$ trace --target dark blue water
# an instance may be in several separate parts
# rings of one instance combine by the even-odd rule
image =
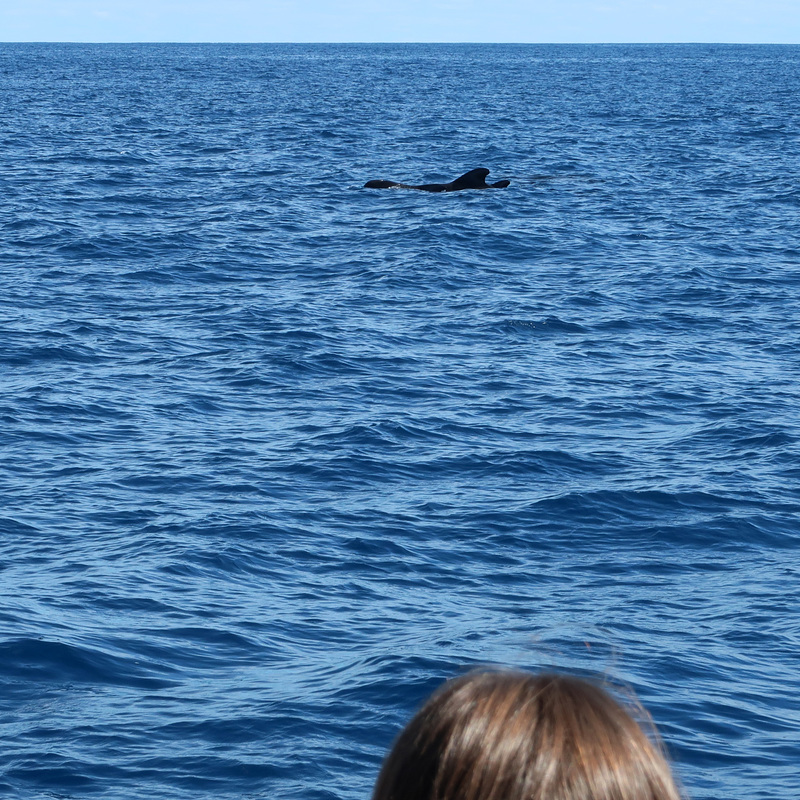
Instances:
[[[0,45],[0,491],[0,794],[16,798],[357,800],[367,798],[383,751],[419,701],[445,677],[484,662],[606,673],[633,686],[652,711],[694,800],[800,796],[800,113],[800,48],[757,46],[382,46]],[[360,189],[368,178],[445,182],[478,165],[512,181],[508,190],[438,194]]]

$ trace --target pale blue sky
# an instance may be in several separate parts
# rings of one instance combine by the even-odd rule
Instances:
[[[800,43],[800,0],[0,0],[0,41],[161,42],[617,42],[737,42]]]

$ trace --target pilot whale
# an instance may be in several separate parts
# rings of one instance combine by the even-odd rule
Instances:
[[[449,192],[470,189],[505,188],[510,184],[510,180],[504,179],[488,185],[485,179],[491,170],[484,168],[476,168],[462,175],[449,183],[443,184],[438,183],[418,185],[412,185],[386,180],[370,180],[365,183],[364,188],[376,189],[395,188],[413,189],[430,192]]]

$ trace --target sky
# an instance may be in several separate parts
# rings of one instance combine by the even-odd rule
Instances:
[[[0,0],[0,42],[47,41],[98,42],[633,42],[800,43],[800,0],[549,0]]]

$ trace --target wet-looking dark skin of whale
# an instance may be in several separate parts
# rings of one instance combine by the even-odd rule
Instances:
[[[449,192],[470,189],[505,188],[510,184],[509,180],[500,180],[491,184],[487,184],[485,179],[491,170],[484,168],[476,168],[446,184],[435,184],[411,185],[385,180],[370,180],[363,187],[373,189],[400,188],[413,189],[430,192]]]

